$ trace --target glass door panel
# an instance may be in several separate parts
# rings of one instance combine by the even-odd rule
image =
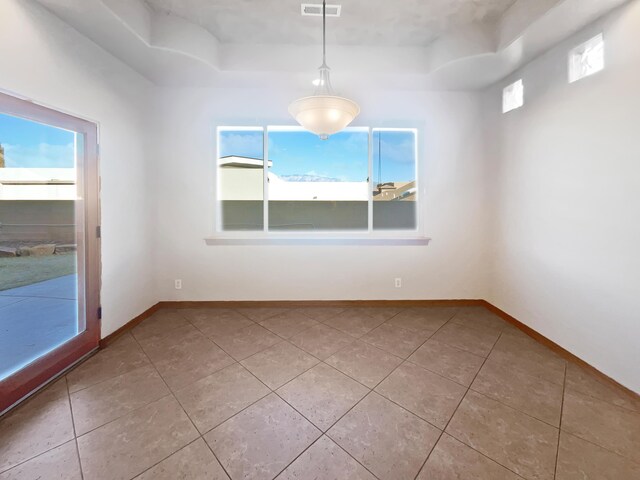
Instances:
[[[0,413],[98,345],[99,331],[97,312],[99,274],[97,260],[97,238],[89,238],[87,226],[97,223],[97,188],[90,188],[97,184],[96,125],[10,96],[1,95],[0,100],[0,395]]]

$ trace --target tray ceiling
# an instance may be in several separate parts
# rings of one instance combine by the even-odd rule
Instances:
[[[408,46],[426,46],[441,35],[477,22],[495,22],[516,0],[336,0],[329,2],[343,5],[340,18],[328,18],[328,41],[335,44],[361,46],[379,45]],[[294,44],[303,45],[317,43],[320,36],[320,19],[316,17],[302,17],[300,13],[300,0],[145,0],[148,6],[157,12],[178,16],[203,27],[223,43]],[[318,0],[305,0],[305,3],[322,3]],[[540,0],[527,0],[532,4]]]

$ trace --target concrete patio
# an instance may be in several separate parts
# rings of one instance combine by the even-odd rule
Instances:
[[[62,277],[8,290],[0,291],[0,379],[5,378],[27,364],[77,335],[77,275],[68,275]]]

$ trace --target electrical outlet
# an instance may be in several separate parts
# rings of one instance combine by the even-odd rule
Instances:
[[[178,290],[182,289],[182,280],[180,279],[176,279],[175,282],[175,289]]]
[[[395,278],[395,287],[397,288],[401,288],[402,286],[402,279],[400,278]]]

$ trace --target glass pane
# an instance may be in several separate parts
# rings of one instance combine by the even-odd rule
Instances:
[[[417,226],[417,180],[416,135],[415,130],[373,130],[373,230],[415,230]]]
[[[225,231],[260,231],[264,229],[263,208],[264,193],[263,148],[263,129],[259,128],[250,129],[246,128],[228,128],[218,130],[218,198],[221,211],[221,228]]]
[[[73,132],[0,113],[0,379],[4,378],[71,339],[84,329],[85,320],[79,305],[84,303],[83,297],[78,295],[78,258],[77,231],[82,231],[82,225],[75,225],[82,217],[77,184],[78,172],[78,136]]]
[[[594,74],[604,69],[604,36],[600,34],[572,50],[569,55],[570,61],[570,83],[572,83],[586,77]]]
[[[269,169],[269,231],[276,231],[341,231],[364,230],[368,229],[368,130],[349,129],[322,140],[317,136],[301,129],[281,129],[275,128],[268,131]]]

